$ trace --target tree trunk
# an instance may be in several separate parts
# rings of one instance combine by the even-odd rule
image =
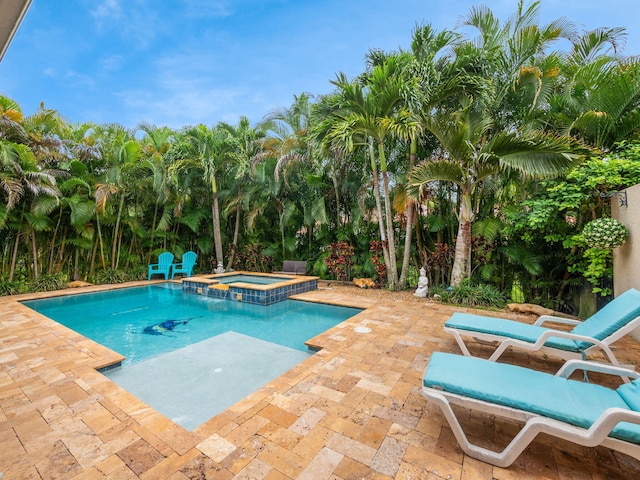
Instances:
[[[53,273],[53,267],[55,260],[55,244],[58,230],[60,226],[62,216],[62,212],[60,208],[57,222],[52,237],[50,244],[49,255],[49,264],[47,268],[47,273],[49,274]]]
[[[55,260],[55,268],[52,273],[59,274],[62,270],[64,263],[64,258],[66,246],[66,239],[67,231],[68,230],[64,229],[60,247],[56,256],[58,260]]]
[[[212,211],[214,235],[214,241],[216,256],[217,268],[224,270],[223,263],[224,261],[222,244],[219,209],[219,202],[215,177],[211,176],[211,181],[213,198]]]
[[[374,190],[374,196],[376,203],[377,215],[377,219],[379,227],[384,259],[387,272],[389,272],[390,268],[389,250],[386,233],[384,226],[384,219],[380,194],[380,188],[374,146],[370,137],[369,144],[369,148],[373,178]]]
[[[74,257],[73,272],[71,278],[72,282],[73,281],[79,280],[79,267],[78,269],[79,261],[79,250],[76,248],[74,252]]]
[[[120,196],[120,200],[119,205],[118,212],[114,229],[112,248],[111,268],[113,269],[117,268],[117,263],[116,259],[119,252],[118,244],[119,230],[122,212],[124,207],[125,195],[123,191]]]
[[[461,189],[461,200],[459,214],[459,224],[456,242],[454,261],[451,274],[451,286],[458,286],[464,278],[468,277],[470,265],[469,264],[471,241],[471,223],[472,219],[471,200],[471,192],[465,189]]]
[[[16,236],[12,252],[8,282],[12,282],[14,276],[18,250],[20,237],[20,232],[19,228],[16,232]]]
[[[38,257],[37,252],[36,237],[36,233],[34,229],[31,233],[31,244],[33,260],[33,271],[34,279],[38,279],[39,275]]]
[[[92,251],[90,260],[90,264],[88,274],[88,278],[92,278],[93,276],[95,266],[95,262],[99,240],[100,239],[96,238]]]
[[[379,154],[383,184],[385,215],[385,221],[388,241],[389,259],[390,260],[387,275],[389,282],[389,286],[391,290],[396,290],[398,286],[397,257],[396,255],[395,236],[393,226],[393,210],[390,198],[389,183],[383,143],[378,143]]]
[[[78,269],[78,264],[80,260],[80,251],[76,248],[75,252],[73,252],[73,272],[71,275],[71,280],[75,281],[76,280],[80,280],[80,272]]]
[[[411,246],[413,221],[414,203],[408,196],[405,214],[406,220],[405,240],[404,245],[403,260],[400,278],[399,281],[399,285],[402,289],[406,286],[411,253]],[[417,148],[417,141],[414,137],[411,141],[409,164],[409,170],[413,167],[415,163]]]
[[[226,270],[229,271],[233,266],[235,255],[237,248],[238,239],[239,235],[241,210],[239,206],[236,206],[236,217],[235,222],[233,239],[231,247],[231,250]]]
[[[151,235],[147,261],[150,263],[150,261],[154,247],[155,235],[156,226],[158,209],[158,203],[156,202],[155,204],[153,218],[152,222]]]
[[[98,237],[96,246],[98,243],[100,247],[100,253],[102,268],[104,269],[106,268],[106,264],[104,254],[104,248],[101,231],[101,227],[99,218],[99,214],[100,213],[96,212],[96,221]],[[94,264],[94,260],[92,258],[92,265]],[[91,270],[93,271],[93,266]],[[95,252],[94,255],[95,257]]]

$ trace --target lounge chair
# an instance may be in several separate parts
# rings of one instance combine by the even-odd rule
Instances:
[[[274,273],[279,273],[299,275],[306,275],[307,269],[307,261],[298,261],[284,260],[282,270]]]
[[[607,364],[572,359],[555,375],[513,365],[493,362],[484,359],[437,352],[432,355],[423,378],[423,395],[440,407],[463,451],[471,457],[501,467],[510,466],[538,434],[543,433],[589,447],[601,445],[640,459],[640,382],[638,373]],[[456,405],[490,415],[525,422],[523,428],[500,453],[471,443],[464,432],[451,405]],[[625,375],[636,380],[624,384],[615,390],[596,384],[567,379],[577,369],[584,369],[617,375]]]
[[[163,275],[166,281],[168,279],[171,273],[172,265],[174,257],[172,253],[168,252],[164,252],[158,256],[158,263],[148,265],[148,280],[150,280],[152,275]]]
[[[592,316],[582,322],[564,318],[546,315],[539,317],[533,325],[505,319],[455,312],[445,324],[444,330],[454,336],[464,355],[472,356],[462,337],[471,337],[482,343],[491,343],[499,345],[488,360],[495,361],[511,346],[533,351],[541,351],[558,355],[565,359],[579,358],[586,359],[590,353],[601,349],[612,365],[620,365],[611,349],[610,345],[636,328],[640,325],[640,292],[634,289],[630,289],[610,302]],[[547,321],[576,325],[570,332],[550,328],[546,328],[541,325]]]
[[[182,262],[173,264],[172,269],[171,278],[173,279],[176,273],[184,274],[186,277],[190,277],[197,258],[197,253],[190,251],[187,252],[182,255]]]

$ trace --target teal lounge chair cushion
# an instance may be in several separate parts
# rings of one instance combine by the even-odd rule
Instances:
[[[589,428],[593,423],[606,409],[615,407],[637,411],[640,392],[640,384],[635,381],[626,388],[620,387],[621,393],[600,385],[562,378],[546,373],[508,364],[497,363],[473,357],[467,357],[439,352],[435,352],[431,358],[423,380],[423,386],[440,389],[448,392],[541,415],[584,428]],[[640,426],[624,422],[618,425],[612,432],[611,436],[623,440],[640,444]],[[623,393],[634,401],[624,400]]]
[[[637,379],[630,383],[626,383],[620,386],[617,390],[618,393],[629,406],[633,410],[640,411],[640,379]]]
[[[550,329],[543,327],[532,325],[505,319],[455,312],[445,324],[445,327],[449,327],[461,330],[489,334],[521,340],[530,343],[535,343],[542,333]],[[583,348],[587,348],[592,345],[588,343],[586,347],[582,347],[574,340],[566,338],[556,337],[551,337],[544,345],[548,347],[569,351],[578,352]]]
[[[630,289],[625,292],[614,299],[590,317],[580,324],[573,328],[572,333],[586,336],[601,340],[609,336],[621,328],[640,315],[640,291],[634,289]]]
[[[640,290],[630,289],[614,299],[593,315],[573,328],[570,333],[600,340],[604,340],[628,324],[640,315]],[[458,312],[453,314],[451,318],[445,323],[446,327],[462,330],[511,338],[531,343],[535,343],[542,333],[551,329],[505,319],[468,314]],[[593,344],[586,341],[577,341],[565,338],[553,337],[544,343],[546,347],[573,352],[582,352],[590,348]]]

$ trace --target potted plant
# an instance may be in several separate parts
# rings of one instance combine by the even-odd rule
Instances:
[[[592,221],[586,224],[583,229],[582,235],[587,245],[592,248],[605,249],[611,249],[622,245],[626,240],[628,236],[628,230],[626,226],[613,218],[604,217]]]

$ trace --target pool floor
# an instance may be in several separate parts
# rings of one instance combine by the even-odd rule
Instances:
[[[309,357],[311,354],[254,338],[234,332],[227,332],[217,336],[159,356],[125,367],[110,370],[104,373],[110,379],[184,428],[192,430]]]

